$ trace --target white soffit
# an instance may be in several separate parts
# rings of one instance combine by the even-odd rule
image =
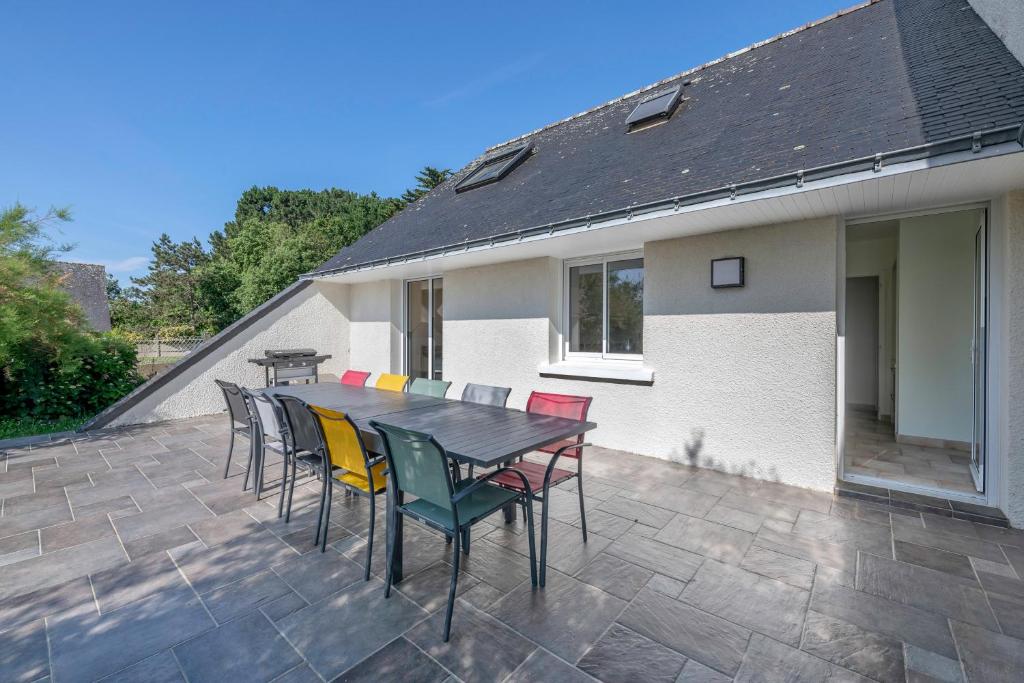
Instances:
[[[320,281],[346,283],[367,282],[393,278],[413,278],[442,274],[446,271],[546,256],[566,258],[640,248],[646,242],[747,227],[837,216],[847,219],[927,209],[990,199],[1009,190],[1024,187],[1024,153],[1017,143],[1005,143],[974,152],[962,152],[884,167],[878,173],[870,170],[807,182],[801,187],[785,187],[648,213],[628,219],[621,218],[560,231],[552,235],[542,234],[467,249],[454,247],[443,254],[412,258],[403,262],[315,277]]]

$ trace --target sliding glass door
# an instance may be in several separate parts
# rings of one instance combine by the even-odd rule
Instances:
[[[408,281],[406,287],[406,372],[412,377],[442,379],[443,303],[443,278],[430,278],[428,279]]]

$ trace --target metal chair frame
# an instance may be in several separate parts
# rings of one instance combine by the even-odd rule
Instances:
[[[222,391],[227,407],[230,429],[230,440],[223,478],[227,478],[230,471],[231,460],[235,446],[236,436],[245,436],[249,441],[249,462],[251,467],[254,447],[253,426],[253,417],[249,405],[242,392],[242,388],[233,383],[215,378],[215,382]],[[240,408],[246,412],[243,418],[234,413]],[[247,487],[249,474],[248,470],[243,485],[243,490]]]
[[[501,407],[505,407],[511,391],[511,387],[503,387],[470,383],[467,383],[464,388],[460,400],[467,402],[471,402],[486,405],[491,405]],[[487,400],[479,400],[479,394],[487,394]]]
[[[282,456],[283,464],[283,470],[281,482],[282,492],[287,480],[288,458],[290,431],[283,409],[275,397],[262,392],[255,392],[242,388],[241,392],[251,406],[257,439],[253,448],[252,465],[256,467],[254,481],[254,491],[258,501],[263,491],[264,475],[264,467],[266,451],[270,450]],[[270,407],[279,435],[279,440],[269,440],[266,435],[268,431],[264,423],[263,416],[258,407],[258,403],[265,403]],[[282,515],[281,506],[279,502],[278,517]]]
[[[576,460],[577,466],[575,472],[564,470],[571,473],[557,481],[555,485],[577,478],[577,485],[583,542],[587,543],[588,537],[587,533],[582,473],[583,469],[583,449],[592,445],[584,442],[582,433],[576,439],[575,443],[567,444],[555,450],[546,467],[540,496],[533,492],[534,498],[542,503],[541,523],[540,586],[544,587],[546,582],[548,526],[549,513],[548,494],[557,461],[568,451],[575,451],[576,455],[565,456]],[[590,397],[578,397],[587,399],[580,420],[585,422],[591,401]],[[511,510],[506,509],[506,522],[511,521]],[[527,404],[527,413],[533,397],[538,392],[533,392]],[[526,488],[532,488],[527,478],[523,475]],[[509,487],[499,481],[496,485]],[[522,462],[522,456],[517,461]]]
[[[484,486],[492,485],[489,480],[505,471],[516,472],[523,480],[525,491],[519,494],[518,502],[522,507],[528,523],[531,581],[534,586],[538,584],[532,504],[533,499],[528,482],[522,473],[507,467],[499,468],[477,479],[471,484],[456,492],[452,472],[447,463],[452,460],[442,445],[431,434],[418,434],[422,439],[429,442],[436,450],[441,460],[440,467],[444,472],[450,498],[452,525],[449,529],[411,510],[399,501],[403,492],[398,485],[389,437],[386,431],[389,425],[372,420],[370,424],[380,435],[383,443],[389,479],[387,549],[387,565],[385,597],[389,597],[393,583],[393,561],[397,515],[408,516],[442,533],[453,544],[452,555],[452,570],[443,633],[444,643],[449,641],[451,625],[460,567],[460,554],[468,554],[468,534],[472,525],[502,508],[504,503],[468,519],[460,521],[457,503]],[[464,538],[467,542],[464,549],[462,545]]]
[[[383,455],[371,458],[366,450],[358,428],[346,413],[343,418],[333,418],[317,411],[315,407],[293,396],[282,396],[278,397],[285,409],[285,414],[289,422],[289,433],[293,435],[294,431],[289,404],[295,404],[296,408],[308,411],[319,441],[313,454],[320,457],[322,463],[315,470],[323,482],[320,499],[320,512],[314,544],[321,546],[321,552],[325,552],[329,527],[330,511],[333,499],[333,488],[337,486],[349,492],[367,497],[369,501],[369,517],[364,580],[370,579],[376,505],[376,493],[371,467],[385,461]],[[368,492],[339,480],[333,476],[334,468],[330,455],[330,446],[319,420],[335,420],[340,419],[346,421],[353,428],[366,467],[367,479],[370,485]],[[286,523],[289,522],[298,457],[292,457],[292,476],[288,489]],[[296,446],[293,441],[292,447],[294,455]]]

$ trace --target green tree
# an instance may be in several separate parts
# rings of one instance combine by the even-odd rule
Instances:
[[[147,275],[132,279],[133,283],[139,287],[147,314],[157,327],[188,327],[187,333],[198,334],[213,332],[213,327],[200,296],[200,284],[203,266],[210,264],[211,256],[196,238],[176,243],[165,232],[152,246],[152,257]]]
[[[108,283],[108,303],[110,311],[112,329],[125,338],[140,338],[154,336],[158,327],[157,322],[150,316],[144,292],[138,286],[121,287],[118,283],[115,288]]]
[[[135,366],[135,348],[111,336],[98,334],[89,329],[81,309],[60,287],[62,274],[52,266],[54,257],[69,248],[54,243],[47,233],[51,226],[71,220],[67,209],[52,209],[39,217],[21,204],[0,210],[0,416],[17,418],[30,416],[47,420],[66,417],[87,416],[100,410],[130,391],[139,381]]]
[[[34,216],[27,207],[17,203],[0,211],[0,366],[9,372],[13,364],[29,361],[22,354],[34,345],[42,353],[72,337],[83,322],[82,311],[59,286],[60,276],[51,266],[56,254],[68,251],[69,247],[55,245],[45,231],[53,224],[70,221],[68,209],[52,208],[42,216]]]
[[[185,326],[199,334],[220,330],[293,283],[302,274],[311,271],[402,209],[406,202],[402,199],[381,197],[375,193],[361,194],[335,188],[320,190],[284,190],[269,186],[253,187],[243,192],[237,203],[233,220],[209,234],[207,249],[195,238],[177,244],[165,234],[153,245],[153,257],[148,275],[133,279],[134,287],[111,290],[111,310],[115,327],[124,332],[151,334],[171,326]],[[450,170],[425,167],[417,176],[417,187],[406,192],[407,196],[420,196],[452,175]]]
[[[429,166],[425,166],[416,176],[417,186],[406,190],[400,198],[406,203],[412,203],[414,202],[445,181],[453,175],[452,169],[439,169]]]
[[[244,192],[238,203],[234,220],[209,237],[215,264],[206,270],[224,292],[226,285],[234,284],[229,297],[210,308],[224,319],[240,316],[264,302],[295,281],[299,275],[313,270],[341,249],[353,243],[399,210],[402,205],[401,200],[380,197],[374,193],[363,195],[338,189],[285,191],[272,187],[254,188]]]

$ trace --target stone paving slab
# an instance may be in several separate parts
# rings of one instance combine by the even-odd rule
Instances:
[[[290,524],[276,517],[281,461],[268,458],[263,499],[243,490],[244,439],[225,478],[227,421],[223,415],[141,426],[105,435],[24,444],[0,456],[0,681],[321,681],[329,680],[492,681],[587,681],[872,680],[885,682],[911,680],[1024,681],[1024,532],[934,513],[925,500],[904,507],[807,491],[599,448],[588,449],[584,485],[590,542],[584,547],[574,480],[552,492],[549,583],[543,591],[530,586],[524,520],[507,525],[496,514],[474,529],[470,555],[463,558],[451,643],[440,641],[452,552],[440,535],[408,521],[406,528],[406,582],[384,599],[385,516],[378,505],[371,580],[363,580],[369,507],[365,499],[335,495],[326,554],[312,545],[320,492],[313,481],[298,482]]]

